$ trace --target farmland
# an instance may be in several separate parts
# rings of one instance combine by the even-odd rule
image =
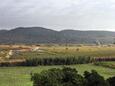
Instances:
[[[114,44],[113,46],[106,46],[108,45],[102,46],[82,46],[84,45],[80,46],[76,45],[77,46],[60,46],[56,45],[58,46],[42,46],[38,49],[40,50],[32,51],[27,51],[21,52],[17,54],[17,53],[12,56],[11,59],[14,58],[35,58],[33,57],[37,58],[50,57],[60,57],[73,56],[77,56],[75,57],[80,56],[84,56],[99,57],[115,57],[115,48]]]
[[[41,46],[29,45],[25,46],[19,45],[12,46],[14,45],[12,45],[8,46],[8,44],[6,48],[6,46],[0,46],[0,62],[4,62],[8,61],[12,62],[19,61],[26,59],[39,58],[55,58],[59,57],[61,58],[72,57],[76,57],[76,58],[80,56],[89,56],[92,58],[110,58],[110,57],[114,58],[115,56],[115,46],[113,45],[109,46],[111,45],[96,46],[96,45],[71,45],[66,46],[62,45],[39,45]],[[6,67],[0,67],[0,85],[3,86],[32,86],[32,82],[30,80],[30,73],[39,73],[43,70],[46,70],[52,68],[61,68],[64,66],[62,65],[54,65],[50,66],[46,65],[44,66],[38,65],[40,66],[31,67],[33,66],[27,67],[28,66]],[[98,63],[99,65],[92,63],[82,64],[78,64],[68,65],[69,67],[76,68],[80,74],[83,74],[84,71],[88,71],[95,70],[100,74],[106,78],[111,77],[115,75],[115,68],[113,68],[115,61],[111,61],[107,62],[100,62]],[[7,55],[9,54],[10,51],[10,57],[9,55],[7,59]],[[112,66],[112,67],[109,66],[113,65]]]
[[[32,72],[36,73],[35,72],[39,73],[43,70],[46,70],[52,68],[60,68],[63,66],[40,66],[36,67],[6,67],[0,68],[0,85],[3,86],[32,86],[32,82],[30,80],[30,73]],[[95,66],[91,64],[84,64],[80,65],[73,65],[69,67],[76,68],[79,72],[79,73],[83,74],[83,72],[87,70],[88,71],[93,70],[91,69],[97,70],[97,72],[106,78],[111,77],[115,75],[115,69],[107,68],[99,66]]]
[[[107,62],[99,62],[95,63],[95,65],[100,66],[111,68],[115,69],[115,62],[114,61],[110,62],[109,61]]]

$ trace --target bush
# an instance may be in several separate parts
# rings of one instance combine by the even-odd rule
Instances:
[[[31,74],[31,79],[33,82],[33,86],[115,86],[115,76],[114,78],[110,78],[107,80],[106,80],[95,71],[94,70],[91,72],[84,72],[84,77],[77,72],[76,69],[67,67],[65,67],[62,69],[56,68],[50,69],[46,71],[42,71],[39,75],[38,73]]]
[[[110,85],[106,82],[107,81],[103,79],[105,78],[101,76],[94,70],[93,69],[91,73],[86,71],[84,73],[84,78],[85,78],[87,82],[86,86],[108,86]]]
[[[57,69],[53,68],[55,69],[51,69],[47,71],[44,71],[40,74],[36,74],[38,73],[32,74],[32,76],[33,86],[85,86],[86,82],[84,78],[80,75],[79,75],[75,69],[69,68]]]
[[[112,77],[106,80],[109,82],[110,86],[115,86],[115,76],[113,77]]]

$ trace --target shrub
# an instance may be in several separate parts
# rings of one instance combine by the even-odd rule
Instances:
[[[109,79],[106,80],[109,82],[110,86],[115,86],[115,76],[114,77],[110,77]]]
[[[86,81],[85,80],[81,75],[79,75],[75,69],[69,68],[57,69],[53,68],[55,69],[49,69],[48,71],[44,71],[40,74],[34,73],[36,74],[32,74],[32,78],[31,79],[33,82],[33,86],[85,86]]]
[[[31,74],[31,79],[33,82],[33,86],[115,86],[115,77],[110,78],[106,80],[95,71],[93,69],[92,72],[89,72],[85,71],[84,73],[84,77],[77,72],[76,69],[67,67],[62,68],[64,69],[55,68],[44,71],[43,71],[39,74],[37,73]]]
[[[91,73],[86,71],[84,73],[84,78],[85,78],[87,82],[86,86],[108,86],[110,85],[106,82],[107,81],[103,79],[105,78],[101,76],[94,70],[93,69]]]

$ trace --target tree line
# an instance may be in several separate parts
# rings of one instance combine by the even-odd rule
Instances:
[[[5,62],[2,63],[1,61],[0,65],[1,67],[4,66],[32,66],[47,65],[68,65],[77,64],[81,64],[94,63],[104,61],[115,61],[115,58],[108,58],[110,57],[106,58],[108,57],[102,58],[96,58],[88,56],[77,56],[79,57],[73,56],[63,56],[65,57],[61,56],[63,57],[48,57],[44,58],[46,57],[41,58],[37,58],[35,57],[27,59],[24,60],[26,61],[18,62],[11,62],[10,61],[8,62],[9,61]]]
[[[99,74],[94,70],[90,71],[92,72],[85,71],[84,74],[85,75],[80,75],[77,71],[76,69],[68,67],[65,67],[61,69],[57,68],[55,68],[44,71],[43,71],[40,73],[31,73],[31,79],[33,82],[33,86],[115,86],[115,76],[107,79],[105,81],[104,77]]]
[[[80,57],[70,56],[71,57],[68,56],[66,57],[48,57],[44,58],[46,57],[40,58],[31,58],[24,60],[26,61],[15,63],[17,62],[12,63],[10,62],[0,63],[0,66],[32,66],[47,65],[67,65],[78,64],[82,64],[89,63],[93,62],[94,59],[88,56],[78,56]]]
[[[80,64],[91,63],[93,59],[91,57],[83,56],[76,57],[72,56],[74,57],[70,56],[72,57],[59,57],[51,58],[53,57],[49,58],[37,58],[27,59],[24,64],[27,66],[32,66],[45,65],[67,65],[76,64]]]

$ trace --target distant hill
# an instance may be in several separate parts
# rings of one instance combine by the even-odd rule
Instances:
[[[99,42],[103,44],[107,43],[111,43],[115,42],[115,32],[105,31],[87,31],[71,30],[67,30],[57,31],[53,30],[40,27],[20,27],[10,30],[1,30],[0,33],[0,43],[29,43],[27,44],[36,43],[80,43],[85,44],[83,43],[91,44]]]

